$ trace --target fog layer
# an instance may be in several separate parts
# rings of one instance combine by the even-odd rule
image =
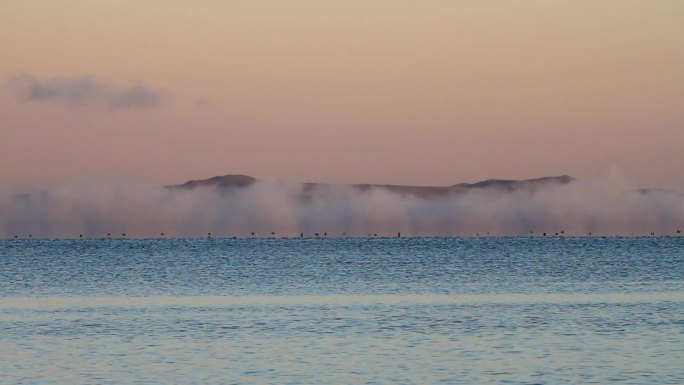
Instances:
[[[206,187],[189,190],[132,184],[95,181],[48,187],[29,192],[22,192],[9,189],[0,190],[0,237],[68,238],[119,237],[138,238],[163,237],[206,237],[210,232],[213,237],[276,236],[314,236],[315,232],[322,236],[365,236],[372,233],[381,236],[407,236],[496,235],[556,235],[648,235],[652,232],[658,235],[676,235],[678,229],[684,230],[684,195],[675,192],[659,190],[637,190],[623,179],[608,176],[589,181],[580,181],[533,190],[502,191],[495,189],[476,189],[431,199],[392,192],[377,186],[363,191],[344,185],[320,185],[308,190],[301,184],[267,181],[257,182],[247,187],[219,189]]]

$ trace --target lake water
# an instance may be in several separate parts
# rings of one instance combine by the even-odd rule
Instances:
[[[553,237],[479,238],[171,239],[146,240],[0,240],[0,383],[5,384],[412,384],[609,384],[684,384],[684,237]]]

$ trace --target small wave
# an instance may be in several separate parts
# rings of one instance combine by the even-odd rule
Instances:
[[[602,303],[609,304],[671,302],[684,302],[684,292],[654,292],[648,293],[580,294],[555,293],[551,294],[475,294],[453,295],[426,294],[410,295],[299,295],[279,296],[275,295],[245,296],[154,296],[138,297],[120,296],[98,297],[14,297],[0,298],[0,309],[34,308],[97,308],[120,307],[206,307],[263,306],[342,306],[376,304],[391,305],[508,304],[545,303],[556,304],[589,304]]]

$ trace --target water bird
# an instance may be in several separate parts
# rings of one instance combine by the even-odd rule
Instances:
[[[401,233],[399,231],[397,234],[397,238],[400,238],[401,237]]]
[[[211,238],[211,233],[207,233],[207,238]]]
[[[317,237],[319,236],[319,233],[318,234],[317,232],[313,234]]]
[[[304,234],[302,233],[304,232],[300,233],[300,238],[303,238]]]
[[[548,234],[545,232],[544,231],[543,236],[546,236]]]
[[[83,235],[81,234],[79,234],[79,238],[83,238]]]
[[[31,238],[32,238],[32,234],[28,234],[28,237]]]
[[[676,231],[677,234],[680,234],[681,232],[680,228],[679,230],[678,228]]]
[[[125,238],[126,237],[126,233],[122,233],[121,236]]]
[[[164,235],[166,234],[162,232],[160,235],[162,237],[166,236]]]
[[[255,232],[251,232],[251,236],[255,236]]]

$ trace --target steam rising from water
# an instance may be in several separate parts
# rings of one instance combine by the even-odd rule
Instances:
[[[58,237],[77,238],[81,233],[85,237],[105,237],[108,232],[114,237],[159,237],[163,232],[166,237],[223,236],[248,236],[253,232],[258,236],[298,236],[300,232],[310,235],[316,232],[330,236],[375,234],[395,236],[399,231],[403,235],[522,235],[563,232],[567,235],[624,235],[675,234],[677,229],[684,230],[684,195],[658,190],[638,191],[621,177],[607,176],[590,181],[548,186],[535,191],[519,190],[511,192],[477,189],[430,200],[377,188],[361,191],[345,185],[320,185],[305,198],[302,193],[302,185],[270,181],[258,182],[248,187],[224,189],[200,188],[192,190],[170,189],[126,183],[92,182],[55,186],[24,194],[7,189],[0,191],[0,237]]]

